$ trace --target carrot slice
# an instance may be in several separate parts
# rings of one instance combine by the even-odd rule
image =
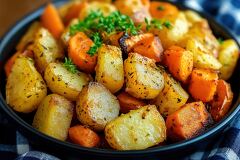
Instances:
[[[69,24],[70,23],[72,19],[77,18],[78,18],[79,15],[82,9],[86,6],[86,2],[84,1],[82,2],[76,3],[74,4],[68,9],[67,14],[66,14],[64,19],[65,19],[66,24]]]
[[[72,142],[78,144],[82,146],[92,148],[90,147],[95,147],[99,144],[100,140],[100,138],[95,132],[88,128],[81,125],[76,125],[78,126],[71,127],[69,130],[69,137]]]
[[[177,7],[171,4],[166,2],[161,2],[154,1],[150,2],[150,12],[152,16],[152,17],[157,18],[162,18],[171,16],[175,16],[177,15],[179,11],[178,11]]]
[[[75,35],[69,40],[68,54],[70,58],[71,58],[74,64],[75,64],[82,70],[89,73],[93,73],[96,65],[97,57],[96,55],[92,56],[91,56],[87,53],[93,44],[94,44],[91,39],[86,36],[83,32],[80,32]]]
[[[139,53],[140,54],[146,57],[153,59],[157,62],[160,62],[161,60],[161,56],[163,52],[163,48],[161,42],[159,38],[153,35],[149,37],[147,37],[137,43],[133,48],[133,52]]]
[[[19,52],[19,51],[14,54],[13,56],[8,59],[4,67],[5,72],[7,77],[8,77],[12,69],[12,67],[16,59],[19,55],[27,56],[28,57],[33,58],[33,52],[29,50],[25,50],[24,52]]]
[[[171,47],[167,49],[164,53],[164,62],[165,64],[168,68],[170,72],[174,77],[180,81],[185,82],[186,82],[191,73],[193,69],[193,56],[192,52],[188,51],[180,47],[176,46],[171,46]]]
[[[64,26],[62,21],[58,13],[56,8],[55,7],[55,6],[50,3],[50,4],[47,5],[41,17],[41,22],[43,26],[44,27],[49,30],[52,35],[56,38],[59,38],[64,29]]]
[[[191,75],[191,78],[189,86],[189,91],[192,96],[195,100],[200,100],[204,102],[207,102],[212,101],[217,88],[217,84],[218,76],[214,71],[203,69],[194,69]]]
[[[210,112],[214,120],[218,122],[219,121],[226,115],[230,108],[232,103],[233,97],[233,92],[231,90],[230,84],[229,84],[223,80],[218,80],[216,95],[214,97],[213,101],[211,101],[211,103]]]
[[[125,92],[120,93],[117,97],[118,101],[119,99],[120,108],[120,112],[123,113],[127,113],[131,110],[134,110],[140,108],[141,106],[145,106],[146,104],[142,101],[134,97],[133,97],[127,93]]]
[[[210,115],[207,111],[204,105],[200,100],[199,102],[195,102],[187,104],[185,104],[182,108],[171,114],[167,117],[166,124],[167,130],[167,134],[170,139],[174,141],[178,141],[188,139],[193,137],[201,133],[205,130],[205,128],[211,124],[212,124],[212,120]]]

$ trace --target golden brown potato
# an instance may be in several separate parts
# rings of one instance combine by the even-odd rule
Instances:
[[[108,123],[105,129],[105,137],[111,147],[118,150],[133,150],[144,149],[158,144],[166,139],[166,128],[164,120],[157,110],[156,106],[152,105],[148,105],[140,108],[136,110],[133,110],[126,114],[123,114],[119,117]]]
[[[28,46],[33,44],[36,36],[36,32],[41,28],[41,24],[39,22],[35,21],[36,22],[33,22],[27,31],[21,39],[16,48],[16,50],[20,51],[24,51]]]
[[[196,12],[191,10],[188,10],[184,11],[184,13],[189,23],[190,22],[192,24],[196,23],[197,22],[201,21],[204,19]]]
[[[91,2],[87,3],[87,4],[80,12],[79,18],[82,19],[83,19],[90,13],[92,12],[90,11],[100,11],[102,12],[104,16],[108,16],[111,13],[115,11],[116,11],[116,7],[114,5],[107,3],[109,2],[104,2],[95,1]]]
[[[98,57],[96,69],[96,81],[102,84],[107,88],[113,93],[117,92],[118,91],[122,88],[124,81],[124,75],[123,66],[122,53],[120,49],[120,48],[114,46],[106,45],[102,45],[102,46],[98,51]]]
[[[158,106],[160,113],[166,117],[170,114],[174,112],[183,106],[187,101],[189,97],[188,93],[182,88],[180,83],[179,83],[175,80],[168,74],[166,72],[162,71],[164,76],[164,88],[157,97],[153,100],[152,99],[152,103]]]
[[[76,109],[78,118],[81,123],[88,126],[93,129],[97,131],[103,131],[107,123],[118,117],[120,106],[118,101],[116,97],[108,90],[101,84],[96,82],[91,82],[87,85],[89,86],[84,87],[80,93],[77,101],[77,105]]]
[[[44,71],[49,63],[57,61],[63,58],[64,57],[64,53],[62,48],[57,42],[47,29],[43,28],[40,28],[36,34],[36,37],[33,49],[34,53],[34,59],[36,63],[37,68],[42,74]]]
[[[131,95],[137,98],[146,99],[152,99],[156,97],[160,92],[163,88],[164,84],[164,80],[163,76],[156,65],[154,60],[144,57],[139,54],[135,53],[130,53],[128,57],[124,62],[124,68],[126,80],[126,92],[127,92]]]
[[[178,45],[182,40],[187,32],[188,32],[189,28],[189,24],[185,16],[181,11],[176,18],[174,17],[170,18],[169,20],[171,24],[171,28],[162,27],[164,28],[160,30],[158,29],[152,29],[151,32],[152,32],[159,37],[162,43],[164,49],[166,49],[173,45]]]
[[[218,60],[221,62],[222,66],[220,69],[220,78],[226,80],[230,78],[235,68],[238,61],[239,55],[239,49],[235,41],[231,39],[227,40],[226,39],[220,47]]]
[[[34,111],[45,96],[46,96],[47,92],[47,88],[45,83],[41,76],[37,71],[34,66],[34,61],[30,58],[24,57],[20,57],[16,59],[11,72],[7,80],[6,89],[6,98],[7,104],[8,104],[16,111],[24,113],[28,113]]]
[[[73,114],[73,107],[74,107],[72,103],[63,97],[59,95],[55,94],[51,94],[44,98],[40,105],[39,106],[37,111],[34,117],[33,124],[32,124],[34,128],[35,128],[41,132],[57,139],[62,140],[66,140],[68,134],[68,130],[70,127],[71,122]]]
[[[57,63],[50,63],[46,69],[44,74],[44,78],[50,90],[54,93],[56,93],[63,96],[68,99],[72,101],[76,101],[77,99],[77,97],[84,86],[87,85],[91,78],[90,76],[86,74],[81,72],[73,73],[67,70],[68,69],[64,67],[63,64]]]

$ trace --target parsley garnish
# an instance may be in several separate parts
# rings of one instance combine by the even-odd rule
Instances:
[[[98,48],[100,48],[102,44],[102,41],[100,37],[99,33],[95,32],[97,33],[94,33],[91,37],[92,41],[93,39],[94,44],[89,50],[87,53],[91,56],[92,56],[97,52]]]
[[[222,42],[225,41],[221,38],[219,38],[217,39],[220,45],[224,43]]]
[[[73,64],[72,60],[69,58],[65,57],[65,62],[63,64],[64,67],[69,71],[74,74],[77,73],[77,68],[75,64]]]
[[[162,29],[163,27],[163,26],[169,29],[171,29],[172,25],[170,21],[164,21],[164,22],[158,19],[153,19],[150,21],[146,18],[145,17],[146,29],[148,31],[152,28]]]
[[[159,6],[158,5],[157,10],[163,11],[165,9],[164,6]]]

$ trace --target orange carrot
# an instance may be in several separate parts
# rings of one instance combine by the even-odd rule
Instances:
[[[119,48],[119,39],[123,36],[123,32],[118,32],[120,33],[113,34],[109,36],[109,39],[111,43],[111,45],[118,46]]]
[[[120,105],[120,112],[123,113],[127,113],[131,110],[134,110],[140,108],[141,106],[145,106],[146,104],[142,101],[134,97],[133,97],[127,93],[125,92],[121,92],[123,93],[120,93],[117,97],[118,100]]]
[[[189,91],[192,96],[195,100],[200,100],[204,102],[207,102],[212,101],[217,88],[217,84],[218,76],[214,71],[203,69],[194,69],[191,75],[191,77],[189,87]]]
[[[78,18],[79,15],[81,10],[86,6],[86,2],[84,1],[82,2],[76,3],[74,4],[68,9],[67,14],[66,14],[64,19],[65,19],[66,24],[69,24],[70,23],[72,19],[77,18]]]
[[[100,138],[95,132],[90,129],[86,127],[81,125],[76,125],[78,126],[71,127],[69,130],[69,137],[72,142],[78,144],[82,146],[92,148],[90,147],[95,147],[99,144],[100,140]]]
[[[212,120],[210,115],[207,111],[203,103],[201,101],[199,102],[195,102],[187,104],[186,104],[180,109],[173,113],[168,116],[166,122],[167,130],[167,134],[170,139],[174,141],[178,141],[188,139],[193,137],[201,133],[205,130],[205,126],[206,127],[212,123]]]
[[[161,42],[159,38],[154,36],[153,34],[151,37],[147,37],[137,43],[133,48],[133,52],[139,53],[140,54],[146,57],[153,59],[157,62],[159,62],[161,61],[161,57],[163,50],[163,48]]]
[[[157,18],[163,18],[171,16],[175,16],[177,15],[179,11],[178,11],[177,7],[171,4],[166,2],[162,2],[152,1],[150,4],[150,12],[152,16],[152,17]]]
[[[193,67],[193,56],[192,52],[186,50],[180,47],[176,46],[171,46],[171,47],[167,49],[164,53],[164,62],[165,64],[168,68],[170,72],[174,77],[175,78],[179,80],[179,81],[186,82],[192,71]]]
[[[96,63],[97,59],[97,55],[91,56],[87,53],[93,44],[92,40],[86,36],[83,32],[80,32],[75,35],[69,40],[68,54],[69,56],[72,60],[74,64],[75,64],[82,70],[89,73],[93,73]]]
[[[59,15],[57,10],[54,5],[50,4],[48,4],[45,9],[41,17],[41,22],[43,26],[44,27],[48,29],[52,34],[55,38],[59,38],[64,29],[64,26],[62,21]]]
[[[223,80],[218,80],[216,95],[215,95],[213,100],[210,102],[211,106],[210,108],[210,112],[212,116],[215,121],[219,121],[226,115],[230,108],[232,102],[233,96],[233,92],[231,90],[230,84],[229,84]]]
[[[4,67],[5,72],[7,77],[8,77],[11,71],[13,65],[16,59],[19,55],[27,56],[31,58],[33,58],[33,52],[29,50],[25,50],[24,52],[19,52],[19,51],[14,54],[13,56],[8,59]]]

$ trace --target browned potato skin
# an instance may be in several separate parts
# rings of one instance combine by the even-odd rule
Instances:
[[[47,67],[44,74],[44,78],[47,84],[47,85],[52,92],[63,96],[68,99],[72,101],[76,101],[79,94],[83,87],[88,84],[88,83],[91,79],[91,76],[81,72],[76,73],[72,73],[65,68],[62,63],[50,63]]]
[[[107,123],[118,117],[120,108],[119,102],[115,96],[101,84],[96,82],[90,82],[88,85],[83,88],[78,97],[77,102],[76,110],[79,121],[83,124],[88,126],[93,129],[97,131],[103,131]]]
[[[144,149],[158,144],[162,142],[166,139],[166,128],[164,120],[157,110],[156,106],[152,105],[147,105],[135,110],[133,110],[126,114],[123,114],[117,118],[112,121],[108,123],[105,129],[105,137],[111,147],[118,150],[133,150]]]
[[[118,91],[122,88],[124,81],[124,75],[123,66],[122,53],[120,49],[120,48],[114,46],[106,45],[102,45],[102,46],[98,51],[98,59],[96,69],[96,78],[97,82],[101,83],[113,93],[117,92]]]
[[[68,130],[70,127],[71,122],[73,114],[73,109],[74,107],[72,103],[63,97],[59,95],[55,94],[51,94],[44,98],[44,99],[39,106],[37,111],[34,117],[33,124],[32,124],[34,128],[35,128],[41,132],[57,139],[62,140],[66,140],[68,134]]]
[[[37,108],[39,104],[42,100],[47,94],[47,88],[45,83],[43,79],[34,66],[34,63],[32,59],[27,57],[21,56],[16,59],[11,72],[7,80],[6,89],[6,101],[15,111],[25,113],[29,113],[33,111]]]
[[[40,28],[36,34],[36,37],[35,42],[33,47],[34,55],[34,59],[36,63],[37,68],[41,74],[42,73],[43,73],[49,63],[58,61],[59,60],[63,59],[64,55],[63,49],[61,45],[57,42],[48,30],[44,28]]]
[[[137,98],[144,99],[152,99],[156,97],[160,93],[163,88],[164,84],[164,78],[158,67],[156,65],[154,60],[140,55],[141,54],[135,53],[130,53],[128,57],[124,62],[125,79],[126,83],[126,87],[125,91],[129,93],[131,95]]]

